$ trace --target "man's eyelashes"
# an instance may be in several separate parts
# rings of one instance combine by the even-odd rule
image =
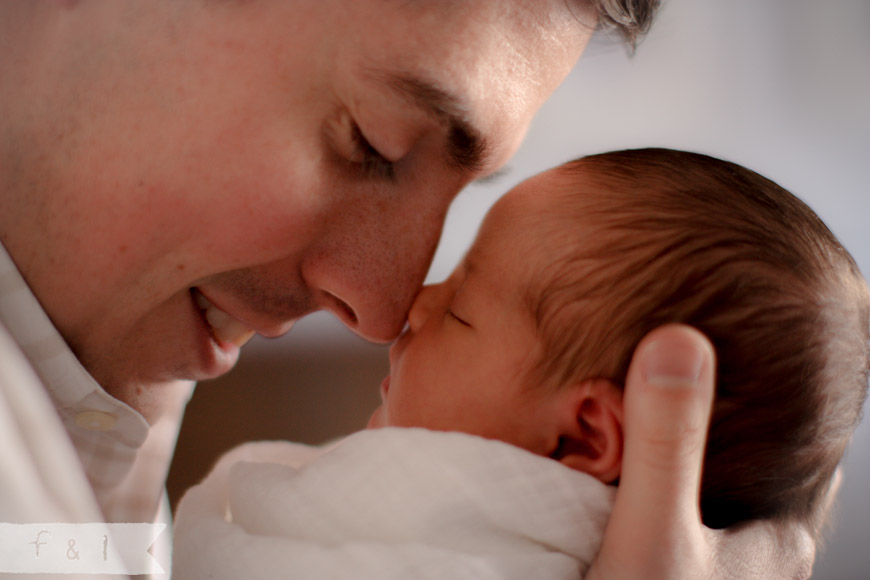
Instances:
[[[387,159],[376,149],[371,145],[355,122],[352,122],[351,129],[351,137],[354,148],[354,153],[352,161],[360,166],[361,170],[366,177],[381,179],[391,181],[395,181],[395,164]]]

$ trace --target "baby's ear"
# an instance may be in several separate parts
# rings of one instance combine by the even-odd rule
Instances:
[[[622,392],[613,382],[602,379],[591,379],[567,388],[561,407],[562,418],[558,446],[551,456],[565,465],[591,475],[606,483],[614,482],[620,476],[623,445],[623,427]]]

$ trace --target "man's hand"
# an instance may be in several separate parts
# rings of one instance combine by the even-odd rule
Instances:
[[[584,580],[754,580],[789,580],[809,578],[815,553],[815,545],[809,530],[797,525],[789,526],[760,522],[725,530],[712,530],[702,525],[698,508],[701,471],[714,390],[715,360],[713,349],[704,336],[689,327],[670,325],[653,331],[641,343],[635,353],[628,375],[624,398],[624,423],[625,443],[622,472],[613,512],[607,526],[601,550]]]

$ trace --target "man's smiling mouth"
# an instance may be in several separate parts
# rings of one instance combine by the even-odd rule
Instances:
[[[211,334],[220,343],[233,344],[240,348],[253,337],[255,331],[213,305],[195,287],[192,291],[195,300],[210,328]]]

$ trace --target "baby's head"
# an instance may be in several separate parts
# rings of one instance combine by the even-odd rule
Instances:
[[[385,403],[371,423],[457,430],[506,441],[611,482],[618,477],[621,454],[621,408],[619,395],[632,353],[643,336],[656,327],[675,322],[692,325],[711,338],[717,354],[717,390],[702,482],[702,511],[705,523],[718,528],[751,518],[802,517],[811,524],[861,412],[868,387],[868,290],[853,260],[810,209],[776,184],[739,166],[700,155],[664,150],[637,150],[591,156],[538,175],[514,189],[493,207],[466,259],[445,283],[422,290],[409,315],[409,330],[391,350],[392,377],[385,382]]]

